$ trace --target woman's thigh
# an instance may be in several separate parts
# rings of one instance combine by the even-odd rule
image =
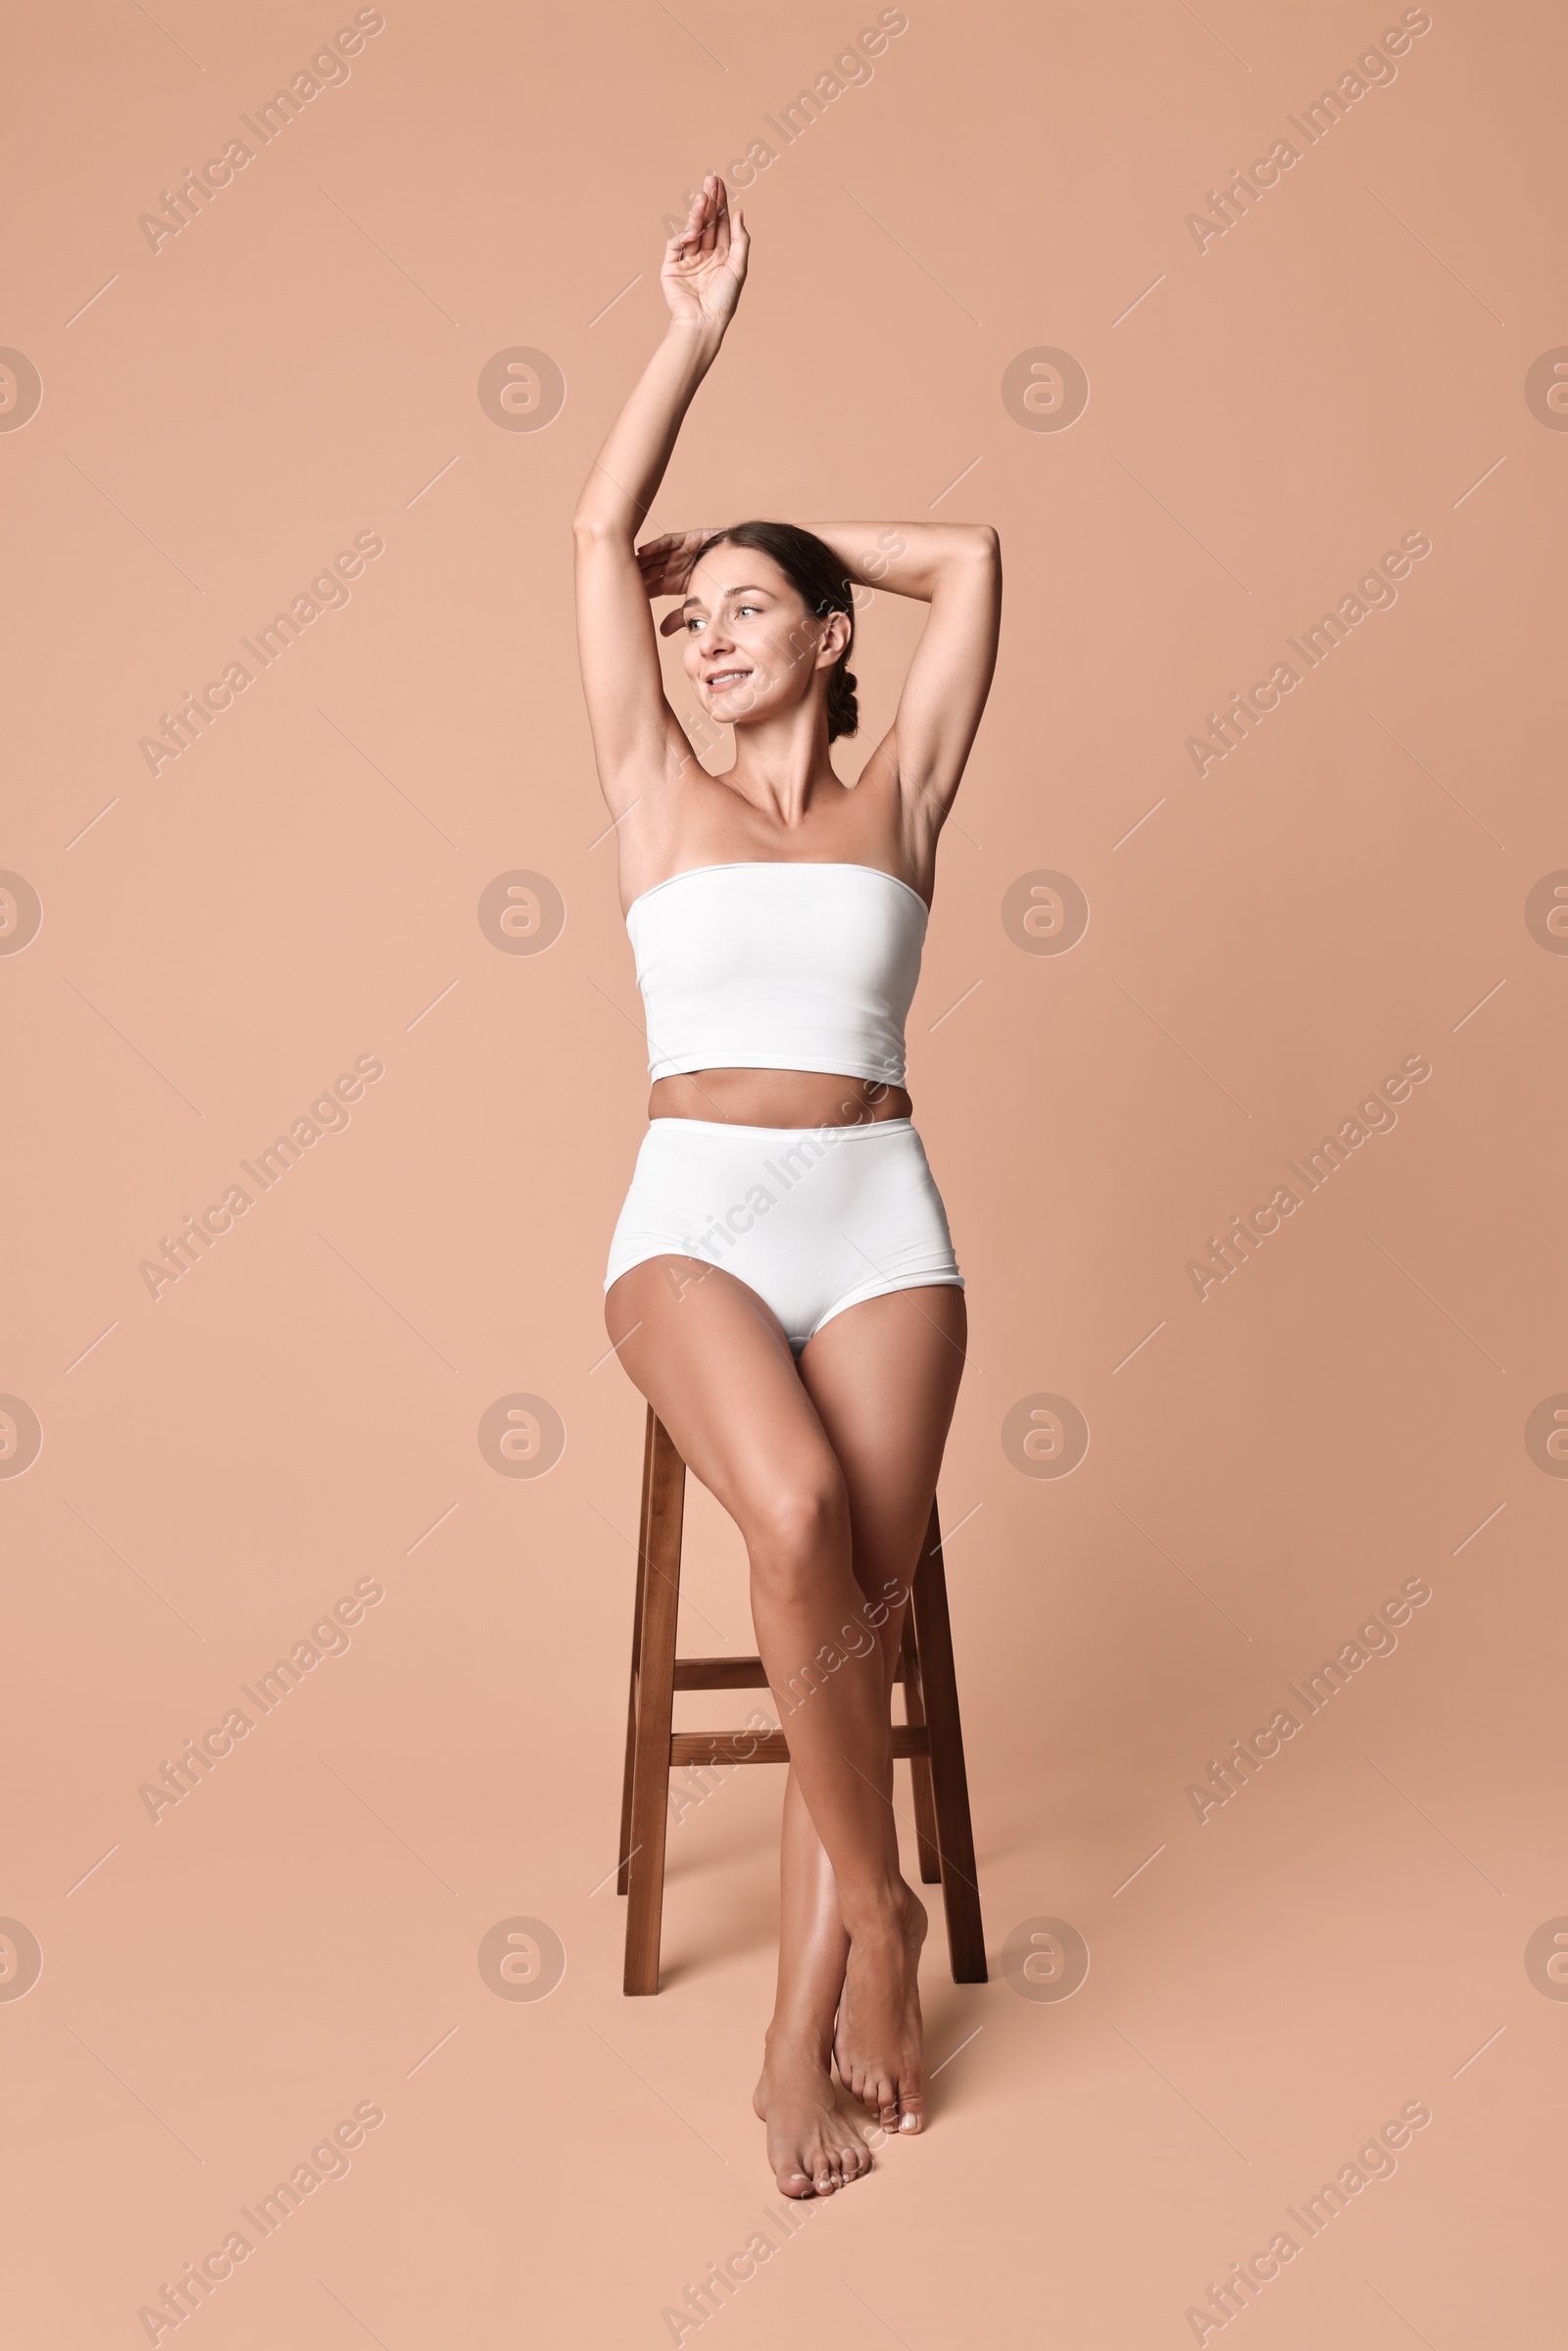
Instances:
[[[908,1585],[929,1519],[945,1444],[964,1367],[967,1329],[964,1293],[956,1287],[932,1286],[889,1294],[848,1308],[824,1325],[804,1348],[798,1372],[844,1476],[849,1496],[856,1578],[868,1594],[881,1594],[890,1580]]]
[[[688,1466],[749,1536],[808,1503],[846,1522],[845,1485],[831,1445],[777,1317],[756,1292],[720,1268],[673,1255],[646,1260],[615,1280],[605,1297],[606,1323],[620,1362],[664,1425]]]
[[[721,1269],[669,1255],[645,1261],[617,1279],[606,1296],[606,1324],[621,1363],[668,1431],[684,1460],[749,1537],[807,1512],[845,1517],[855,1577],[868,1598],[881,1599],[910,1582],[927,1523],[963,1366],[967,1325],[963,1292],[936,1286],[891,1294],[846,1309],[818,1330],[797,1363],[780,1322],[756,1292]],[[898,1604],[881,1632],[888,1662],[895,1655],[902,1611]]]

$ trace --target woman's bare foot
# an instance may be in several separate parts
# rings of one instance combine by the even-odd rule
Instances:
[[[885,2128],[919,2131],[924,2121],[923,2046],[917,1977],[920,1952],[928,1925],[924,1908],[907,1885],[901,1882],[901,1910],[881,1926],[853,1935],[834,2038],[834,2054],[842,2082]]]
[[[763,2070],[754,2094],[754,2109],[766,2126],[767,2155],[781,2192],[788,2197],[831,2194],[872,2169],[872,2155],[860,2134],[837,2110],[827,2052],[787,2045],[770,2034],[765,2049]]]

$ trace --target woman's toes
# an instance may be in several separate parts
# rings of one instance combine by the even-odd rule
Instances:
[[[782,2172],[776,2176],[781,2193],[796,2199],[811,2193],[812,2183],[808,2174],[797,2170],[786,2173]]]

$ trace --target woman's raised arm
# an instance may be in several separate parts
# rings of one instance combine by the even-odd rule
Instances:
[[[723,182],[710,175],[694,202],[687,226],[667,245],[661,277],[671,314],[668,328],[612,427],[580,493],[573,520],[580,668],[602,788],[617,818],[665,768],[669,753],[685,756],[686,740],[663,694],[654,627],[633,540],[659,489],[689,405],[719,349],[746,275],[749,241],[740,212],[731,220]]]
[[[991,525],[803,521],[844,563],[846,581],[926,601],[932,608],[907,670],[893,725],[868,761],[889,764],[911,810],[941,822],[952,804],[976,734],[995,669],[1000,632],[1002,571],[999,535]]]

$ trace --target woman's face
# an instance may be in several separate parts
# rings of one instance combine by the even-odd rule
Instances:
[[[843,613],[830,613],[822,623],[808,613],[801,594],[769,556],[747,547],[724,540],[710,548],[694,571],[681,612],[685,668],[702,707],[715,722],[732,725],[787,709],[808,698],[816,675],[829,673],[848,641],[849,621]]]

